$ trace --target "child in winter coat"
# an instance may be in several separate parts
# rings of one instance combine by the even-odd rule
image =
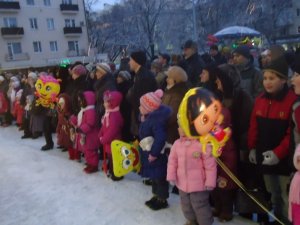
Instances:
[[[5,115],[7,114],[9,107],[9,103],[6,97],[4,92],[0,91],[0,113],[1,125],[4,124],[5,124]]]
[[[16,125],[20,128],[22,128],[22,121],[24,110],[23,106],[20,103],[21,98],[23,90],[24,89],[20,89],[16,94],[16,99],[14,103],[14,107],[12,108],[14,108],[13,115],[16,120]]]
[[[82,151],[84,154],[87,166],[83,170],[88,174],[93,173],[98,171],[98,164],[99,158],[97,150],[99,146],[99,141],[97,135],[99,131],[96,125],[96,115],[95,104],[96,100],[95,97],[95,93],[91,91],[87,91],[83,92],[79,92],[78,97],[78,101],[81,108],[77,116],[72,116],[70,120],[72,124],[75,128],[76,133],[74,143],[75,141],[75,155],[77,151]]]
[[[62,151],[66,151],[68,148],[70,155],[69,154],[69,159],[73,160],[75,155],[71,154],[75,151],[72,148],[72,142],[70,138],[70,130],[71,126],[69,120],[69,119],[71,115],[71,100],[70,96],[64,93],[59,96],[59,98],[57,107],[58,117],[58,121],[56,129],[57,138],[57,142],[58,148],[62,148]]]
[[[102,125],[98,135],[100,142],[103,146],[103,169],[106,174],[111,177],[112,180],[116,181],[122,179],[115,176],[113,172],[113,165],[111,149],[111,142],[116,139],[122,139],[122,130],[124,122],[119,107],[121,103],[122,99],[122,94],[117,91],[108,91],[110,90],[104,92],[103,98],[105,110],[105,113],[101,121]],[[109,173],[107,170],[106,157],[108,159]]]
[[[297,172],[295,173],[290,186],[289,199],[289,220],[293,222],[294,225],[299,225],[300,223],[300,145],[298,145],[295,152],[293,160],[295,168],[297,169]]]
[[[180,138],[176,140],[171,149],[169,157],[167,175],[167,180],[178,187],[181,200],[181,206],[184,216],[189,221],[185,224],[194,225],[211,225],[213,221],[212,211],[209,202],[210,191],[215,188],[216,184],[217,171],[217,167],[215,159],[211,153],[211,147],[209,144],[206,149],[206,153],[203,153],[201,144],[198,140],[189,138],[186,137],[181,127],[178,128]]]
[[[32,137],[32,132],[30,128],[31,113],[32,103],[33,105],[34,96],[32,95],[27,95],[26,98],[26,104],[24,108],[24,112],[22,122],[22,126],[24,131],[24,135],[21,138],[23,139]]]
[[[140,99],[140,106],[139,108],[141,116],[141,123],[139,129],[140,146],[141,164],[141,169],[140,173],[142,177],[150,178],[152,181],[152,192],[154,196],[144,204],[153,210],[159,210],[168,207],[167,199],[169,195],[168,189],[169,185],[166,179],[167,171],[167,153],[163,150],[166,143],[167,135],[167,124],[172,112],[171,108],[165,105],[161,104],[161,99],[163,95],[163,91],[159,89],[154,92],[150,92],[143,95]],[[147,144],[143,145],[144,139],[148,140],[151,139],[153,140],[150,145]]]

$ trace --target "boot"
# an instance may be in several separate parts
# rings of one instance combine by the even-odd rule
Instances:
[[[50,150],[53,149],[53,143],[51,144],[47,144],[43,146],[42,146],[41,150],[44,151]]]
[[[151,202],[147,205],[150,208],[155,211],[162,209],[164,209],[168,207],[168,203],[166,199],[162,199],[157,197],[158,198],[156,198]]]
[[[68,150],[69,158],[70,160],[74,160],[75,158],[74,152],[75,150],[71,147],[69,147]]]
[[[150,200],[146,201],[145,204],[145,206],[146,204],[149,208],[151,204],[152,205],[154,201],[156,201],[157,196],[153,196]]]
[[[198,225],[197,221],[193,221],[195,220],[191,221],[185,221],[187,222],[183,225]]]
[[[98,171],[98,167],[89,165],[88,165],[84,168],[84,172],[88,174],[94,173]]]
[[[76,149],[74,149],[74,160],[78,160],[76,161],[81,162],[81,152]]]

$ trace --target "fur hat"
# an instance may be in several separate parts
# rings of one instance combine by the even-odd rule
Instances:
[[[169,68],[167,72],[167,76],[170,78],[171,78],[176,82],[174,83],[186,82],[188,79],[186,72],[180,67],[178,66],[173,66]]]
[[[36,73],[32,72],[31,71],[28,75],[28,78],[30,78],[36,81],[38,78]]]
[[[124,80],[130,80],[131,79],[131,75],[128,71],[122,70],[124,71],[120,71],[118,74],[118,76],[122,77]]]
[[[86,75],[87,71],[87,70],[84,65],[80,64],[76,65],[72,70],[72,73],[74,73],[80,76],[82,75]]]
[[[147,60],[146,53],[143,51],[134,51],[136,52],[132,52],[130,56],[136,63],[142,66],[144,66],[145,65]]]
[[[110,108],[114,108],[120,105],[123,98],[122,94],[118,91],[110,91],[108,90],[104,92],[103,96],[103,100],[108,102],[110,106]]]
[[[96,70],[101,70],[105,72],[106,73],[111,73],[111,69],[109,65],[110,64],[104,63],[97,63],[96,66]]]
[[[271,63],[262,71],[270,71],[277,74],[279,77],[284,79],[288,79],[288,65],[284,56],[282,56],[276,59],[271,61]]]
[[[152,112],[160,107],[162,101],[161,99],[163,95],[163,91],[160,89],[159,89],[154,92],[149,92],[143,95],[140,99],[140,105],[144,110],[147,114]]]

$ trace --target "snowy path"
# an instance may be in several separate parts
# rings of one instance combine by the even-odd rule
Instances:
[[[136,174],[130,174],[122,182],[113,182],[101,173],[87,175],[82,172],[83,164],[68,160],[67,154],[55,149],[51,151],[43,152],[39,150],[44,143],[44,138],[21,140],[22,132],[17,131],[16,127],[0,128],[0,225],[104,225],[108,224],[117,225],[136,225],[140,224],[147,225],[182,225],[185,220],[180,209],[178,196],[171,194],[169,200],[170,208],[155,212],[144,206],[144,201],[151,197],[151,188],[144,186]],[[232,222],[226,223],[226,225],[246,225],[255,224],[236,217]],[[221,224],[216,221],[214,225]]]

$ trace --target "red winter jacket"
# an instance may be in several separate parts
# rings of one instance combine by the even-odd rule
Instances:
[[[256,157],[258,165],[262,165],[263,157],[262,153],[267,151],[272,150],[280,160],[279,164],[272,166],[262,166],[263,173],[270,174],[277,174],[288,175],[287,158],[290,139],[290,130],[289,126],[291,118],[292,106],[297,98],[293,91],[286,87],[274,97],[264,93],[256,98],[254,108],[251,115],[250,126],[248,134],[248,145],[249,149],[256,149]]]
[[[8,110],[9,104],[8,106],[8,101],[3,92],[0,92],[0,114],[6,113]]]

